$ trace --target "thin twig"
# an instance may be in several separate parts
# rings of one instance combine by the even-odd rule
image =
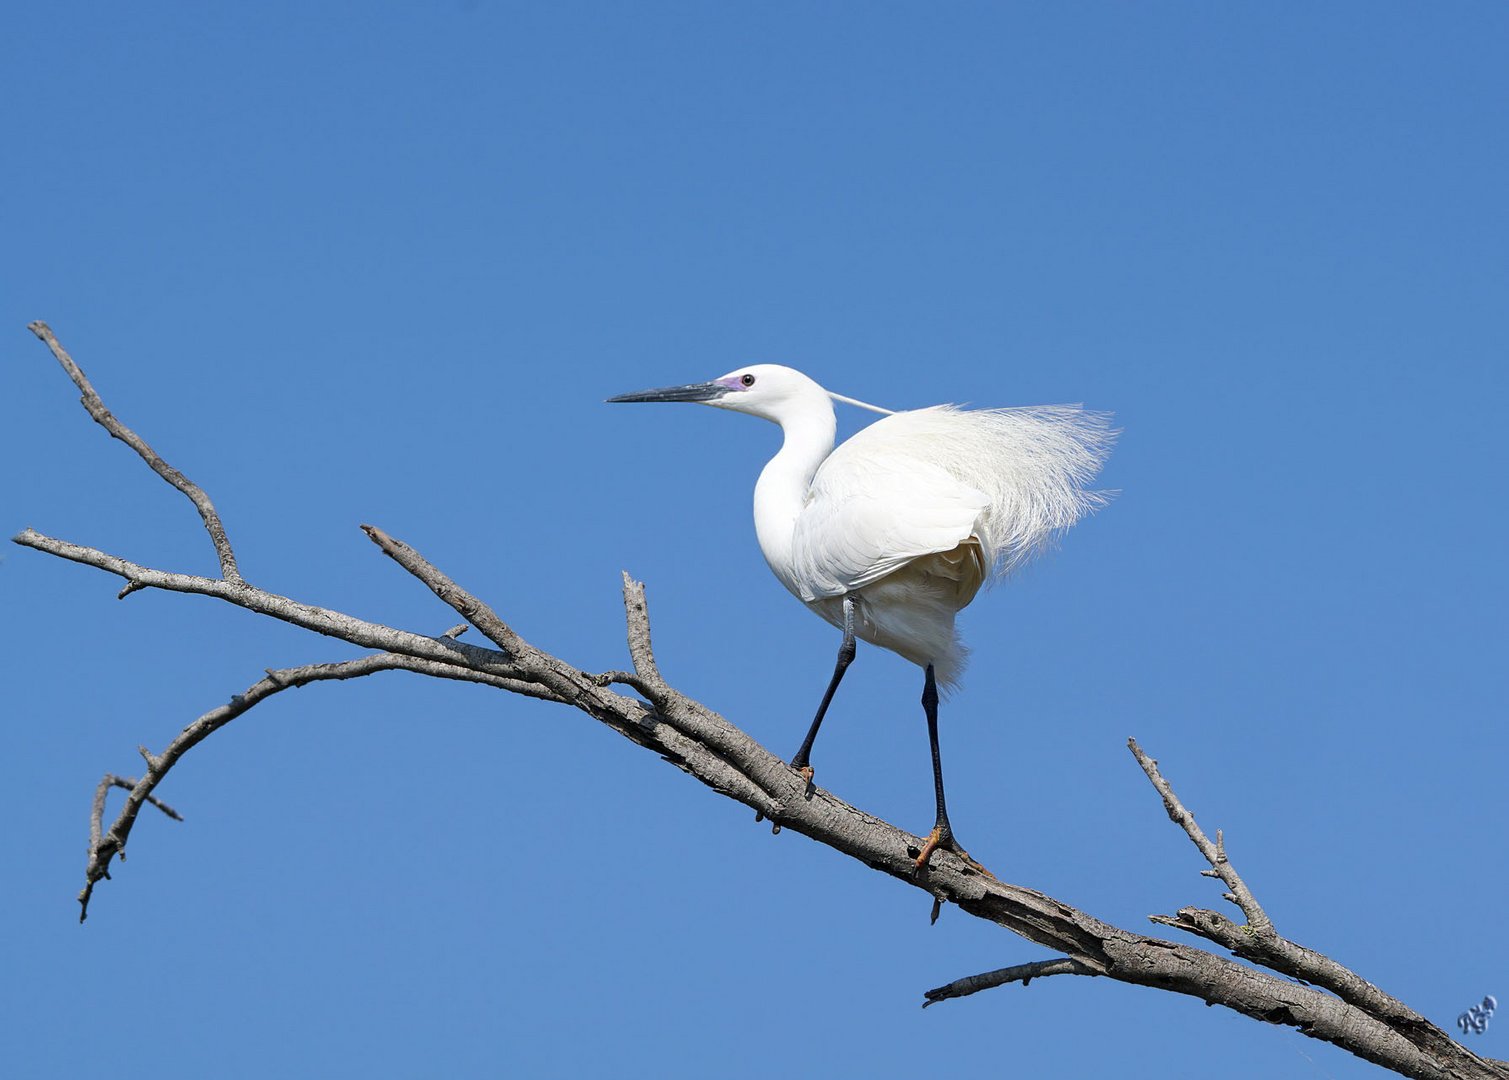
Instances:
[[[392,537],[376,526],[364,524],[361,529],[383,552],[430,587],[435,594],[465,618],[507,654],[516,659],[533,651],[490,607],[462,588],[407,544]]]
[[[1274,933],[1272,922],[1227,857],[1224,848],[1224,838],[1213,844],[1189,811],[1184,806],[1160,772],[1156,762],[1143,751],[1134,739],[1128,739],[1128,747],[1161,797],[1169,817],[1182,828],[1210,865],[1211,869],[1231,890],[1228,899],[1240,908],[1252,933],[1260,936]]]
[[[81,402],[92,418],[114,437],[126,443],[161,477],[191,500],[198,511],[217,553],[223,578],[230,583],[242,582],[230,542],[218,514],[206,493],[163,459],[139,436],[109,411],[81,369],[57,340],[49,326],[41,320],[29,323],[29,328],[48,348],[81,392]],[[129,584],[121,594],[122,598],[135,589]]]
[[[1064,974],[1095,976],[1104,974],[1072,958],[1064,957],[1022,964],[966,977],[925,992],[924,1008],[945,1000],[967,996],[985,990],[1019,981],[1025,987],[1032,979]]]
[[[106,773],[98,784],[92,801],[90,823],[90,849],[91,853],[99,847],[103,826],[103,818],[108,791],[113,787],[121,787],[129,792],[134,791],[139,781],[133,778],[124,778],[111,773]],[[145,800],[175,821],[184,821],[180,813],[154,796],[148,794]]]
[[[184,818],[179,812],[153,795],[148,795],[146,801],[171,819],[182,822]],[[131,792],[139,781],[135,778],[124,778],[108,773],[106,777],[110,786],[118,787]]]

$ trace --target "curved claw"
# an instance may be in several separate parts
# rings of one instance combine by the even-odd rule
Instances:
[[[788,765],[804,780],[804,797],[811,799],[815,789],[813,780],[815,773],[814,767],[801,758],[800,753],[797,759],[793,759]]]

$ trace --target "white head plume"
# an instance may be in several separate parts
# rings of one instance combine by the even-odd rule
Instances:
[[[867,403],[830,391],[826,391],[833,400],[884,415],[894,415],[895,410],[891,410]]]

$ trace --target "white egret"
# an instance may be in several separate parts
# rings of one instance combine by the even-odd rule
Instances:
[[[916,858],[919,871],[940,845],[968,859],[954,837],[946,810],[937,732],[938,685],[955,686],[968,655],[955,629],[955,616],[988,580],[1005,575],[1047,547],[1057,535],[1105,501],[1104,494],[1087,489],[1115,440],[1108,415],[1069,405],[967,410],[948,405],[895,413],[829,392],[801,372],[775,364],[745,366],[712,381],[619,395],[609,402],[695,402],[761,417],[781,425],[784,445],[762,470],[754,490],[755,529],[765,559],[780,582],[812,610],[844,632],[835,669],[812,724],[791,765],[811,780],[810,754],[820,725],[856,649],[856,637],[897,653],[925,669],[923,696],[935,779],[935,826]],[[887,415],[835,448],[834,399]]]

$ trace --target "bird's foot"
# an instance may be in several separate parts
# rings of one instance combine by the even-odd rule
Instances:
[[[803,755],[800,754],[789,763],[789,767],[796,771],[806,784],[805,795],[810,796],[814,788],[813,779],[816,772]]]
[[[917,872],[920,873],[926,868],[933,853],[940,848],[948,851],[962,859],[971,869],[992,880],[997,880],[991,872],[967,853],[957,842],[948,823],[944,821],[936,824],[924,843],[915,861]]]

